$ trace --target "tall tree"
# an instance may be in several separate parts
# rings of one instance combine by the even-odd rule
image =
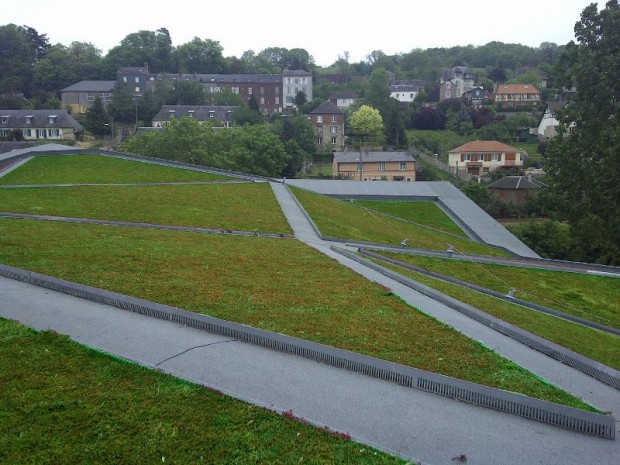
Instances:
[[[545,167],[548,174],[547,180],[555,196],[559,213],[569,222],[573,236],[578,244],[581,260],[620,264],[620,164],[620,80],[618,76],[620,69],[620,7],[617,0],[609,0],[604,9],[599,12],[596,4],[591,4],[583,10],[580,21],[575,24],[575,35],[577,42],[570,41],[560,59],[556,71],[556,79],[560,86],[569,89],[575,86],[577,93],[558,114],[559,125],[559,135],[551,141],[545,154]]]
[[[32,78],[32,67],[37,60],[37,53],[36,48],[33,43],[25,28],[14,24],[9,24],[4,26],[0,26],[0,93],[13,92],[28,94]]]
[[[222,54],[223,48],[219,42],[210,39],[202,40],[195,36],[190,42],[183,44],[176,48],[173,54],[177,70],[185,72],[207,73],[212,74],[225,73],[227,70],[227,63]]]
[[[355,135],[357,135],[362,141],[370,139],[378,135],[383,130],[383,121],[380,112],[376,109],[367,105],[363,105],[351,115],[350,122],[351,129]]]
[[[172,47],[170,37],[167,29],[163,28],[154,31],[142,30],[128,35],[121,41],[119,45],[111,49],[104,58],[103,69],[105,77],[110,78],[115,78],[118,68],[123,67],[139,67],[148,64],[150,71],[155,73],[162,72],[169,72],[171,67],[171,61]]]
[[[93,134],[98,136],[102,136],[110,133],[111,126],[109,118],[105,108],[98,94],[94,99],[93,103],[86,113],[84,127]]]

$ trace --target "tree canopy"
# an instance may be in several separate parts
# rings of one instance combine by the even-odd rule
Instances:
[[[368,105],[363,105],[351,115],[350,122],[351,129],[353,133],[366,140],[379,134],[383,128],[383,121],[380,112],[376,109]]]
[[[569,223],[582,260],[620,265],[620,149],[620,82],[618,78],[620,58],[620,8],[617,0],[610,0],[602,11],[598,11],[596,4],[591,4],[583,10],[580,21],[575,25],[576,42],[569,43],[556,68],[556,80],[566,89],[576,88],[576,92],[563,109],[558,111],[559,135],[549,143],[545,156],[545,167],[548,174],[547,181],[553,192],[558,215]]]

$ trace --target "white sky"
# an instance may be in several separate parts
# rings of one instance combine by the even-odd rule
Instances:
[[[417,48],[448,47],[460,45],[483,45],[492,41],[520,44],[537,47],[544,41],[563,45],[574,39],[574,24],[579,21],[582,10],[590,3],[597,3],[602,9],[607,0],[595,2],[587,0],[475,0],[471,2],[452,0],[423,2],[412,0],[393,0],[384,3],[371,0],[313,0],[309,1],[271,0],[234,0],[229,2],[202,0],[159,0],[143,1],[111,0],[94,2],[90,0],[22,0],[0,10],[0,25],[10,24],[27,25],[48,36],[50,43],[68,45],[75,41],[92,43],[105,54],[129,34],[143,30],[155,31],[163,26],[169,30],[174,47],[190,41],[195,37],[218,41],[223,48],[223,56],[241,56],[244,51],[253,50],[257,53],[268,47],[303,48],[312,56],[318,66],[329,66],[348,50],[351,64],[364,60],[371,51],[380,50],[389,55],[408,52]]]

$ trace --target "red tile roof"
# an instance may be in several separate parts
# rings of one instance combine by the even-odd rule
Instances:
[[[496,95],[507,94],[537,94],[541,92],[534,86],[530,84],[502,84],[498,86],[496,91]]]
[[[500,152],[515,153],[521,151],[518,149],[503,143],[496,141],[476,141],[472,141],[453,149],[448,152],[451,153],[458,153],[475,152],[479,153],[488,152]]]

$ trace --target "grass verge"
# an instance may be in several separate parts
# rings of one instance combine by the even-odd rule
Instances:
[[[404,464],[404,461],[298,421],[294,421],[262,408],[256,407],[170,376],[138,366],[86,348],[63,336],[48,331],[36,332],[8,320],[0,319],[0,384],[2,388],[0,407],[0,462],[7,464],[70,464],[103,463],[109,464],[150,463],[185,464],[194,463],[217,464],[293,463],[336,464],[354,463],[367,464]]]
[[[525,370],[451,328],[409,306],[384,287],[374,284],[303,244],[293,240],[222,236],[85,225],[0,219],[0,262],[85,284],[102,288],[321,343],[442,374],[580,408],[590,409],[587,405],[565,392],[540,380]]]
[[[0,190],[0,204],[3,211],[44,215],[50,215],[197,227],[220,228],[253,231],[291,233],[291,229],[268,183],[243,183],[239,184],[117,186],[87,186],[8,189]]]
[[[232,178],[215,174],[187,170],[99,155],[56,155],[54,156],[37,156],[30,160],[24,165],[0,178],[0,184],[56,184],[79,183],[129,183],[152,182],[179,182],[225,180],[231,180]]]
[[[439,250],[446,250],[450,244],[458,250],[473,254],[497,256],[507,256],[504,251],[472,241],[466,238],[459,238],[433,230],[395,219],[369,210],[358,204],[334,199],[297,188],[291,186],[291,190],[315,223],[323,235],[344,239],[399,245],[406,237],[408,246],[412,247]]]

